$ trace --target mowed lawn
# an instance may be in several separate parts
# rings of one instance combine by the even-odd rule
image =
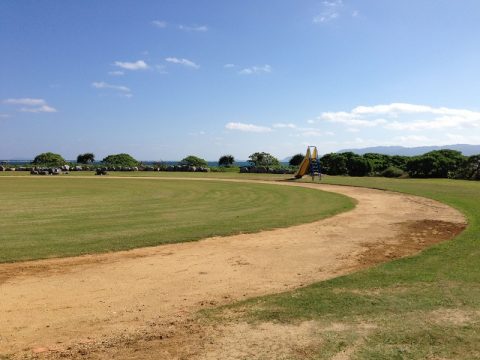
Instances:
[[[106,177],[77,178],[71,177],[43,177],[18,176],[14,177],[0,177],[0,262],[5,262],[113,251],[170,243],[190,241],[212,236],[252,232],[314,221],[353,208],[353,200],[343,196],[309,189],[260,184],[232,183],[210,181],[145,179],[114,179]]]
[[[469,227],[455,239],[432,247],[415,256],[390,262],[365,271],[319,283],[291,292],[258,298],[229,307],[227,313],[230,321],[271,322],[282,324],[299,324],[305,321],[315,321],[317,331],[311,333],[312,345],[302,348],[302,354],[293,358],[329,359],[336,355],[343,359],[480,359],[480,182],[453,180],[427,180],[371,178],[327,177],[321,182],[327,183],[369,187],[398,191],[433,198],[457,208],[468,217]],[[224,318],[222,309],[218,309],[215,318],[220,319]]]

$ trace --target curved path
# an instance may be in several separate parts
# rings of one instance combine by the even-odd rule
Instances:
[[[10,353],[60,351],[80,343],[90,343],[92,347],[99,347],[132,334],[141,334],[146,337],[155,326],[186,318],[199,309],[209,306],[228,303],[248,297],[279,292],[330,278],[397,257],[410,255],[433,243],[452,238],[465,227],[465,219],[459,212],[445,205],[428,199],[396,193],[363,188],[312,184],[274,182],[279,185],[308,187],[343,194],[356,199],[358,203],[355,209],[317,222],[264,232],[206,239],[197,242],[167,245],[108,254],[0,265],[0,354]]]

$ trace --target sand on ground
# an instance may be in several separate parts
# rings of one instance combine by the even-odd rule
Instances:
[[[357,205],[353,210],[316,222],[263,232],[205,239],[197,242],[166,245],[113,253],[5,264],[0,265],[0,354],[55,356],[78,348],[80,355],[95,358],[108,358],[104,350],[120,342],[128,348],[128,341],[155,339],[155,326],[171,326],[188,318],[200,309],[229,303],[255,296],[282,292],[351,272],[388,260],[416,253],[431,244],[452,238],[466,227],[465,218],[457,210],[435,201],[415,196],[364,188],[317,184],[274,182],[281,185],[306,187],[343,194],[357,200]],[[180,353],[161,353],[157,348],[154,358],[181,358]]]

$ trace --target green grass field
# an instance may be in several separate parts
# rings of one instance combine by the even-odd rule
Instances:
[[[230,321],[269,322],[296,324],[305,321],[318,321],[319,330],[316,334],[318,347],[308,348],[301,358],[327,359],[340,352],[350,348],[350,359],[480,359],[480,182],[452,180],[428,180],[369,178],[325,177],[323,183],[370,187],[408,193],[435,199],[457,208],[468,217],[469,227],[454,240],[432,247],[415,256],[390,262],[365,271],[319,283],[291,292],[254,299],[208,312],[208,318],[220,322]],[[178,218],[167,221],[178,221],[183,238],[162,237],[168,241],[184,241],[215,234],[219,229],[226,234],[241,231],[255,231],[268,227],[288,226],[307,217],[314,219],[352,207],[346,198],[326,198],[326,193],[263,185],[164,180],[128,180],[132,176],[150,176],[166,178],[174,176],[255,179],[284,179],[288,177],[257,174],[117,173],[127,179],[73,179],[45,179],[13,177],[0,178],[0,195],[2,215],[0,222],[0,242],[9,246],[0,254],[2,262],[31,257],[60,256],[157,244],[161,228],[172,236],[178,235],[158,219],[176,212],[188,217],[184,204],[195,203],[192,209],[202,213],[198,223],[185,224]],[[332,200],[343,207],[317,209],[320,204]],[[115,218],[108,218],[107,213],[116,213]],[[95,232],[99,235],[93,239],[88,235]],[[158,206],[160,198],[166,206]],[[111,240],[120,236],[120,243]],[[332,322],[343,326],[331,327]]]
[[[106,177],[76,178],[72,176],[40,177],[17,175],[13,177],[0,177],[0,262],[6,262],[121,250],[162,244],[197,240],[205,237],[259,231],[313,221],[352,208],[354,204],[348,197],[307,189],[259,184],[147,179],[114,179]]]
[[[317,334],[321,346],[309,350],[308,358],[327,359],[340,352],[351,348],[350,359],[480,359],[480,182],[473,182],[453,180],[421,180],[372,178],[325,177],[325,183],[371,187],[409,193],[436,199],[459,209],[467,216],[469,223],[468,229],[454,240],[430,248],[415,256],[390,262],[365,271],[312,285],[292,292],[255,299],[228,307],[228,313],[239,311],[238,320],[257,322],[269,321],[294,324],[307,320],[317,321],[326,329]],[[326,326],[333,323],[341,323],[339,330]],[[217,315],[223,314],[223,309],[219,309]]]

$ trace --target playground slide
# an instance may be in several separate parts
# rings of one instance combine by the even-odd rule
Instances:
[[[308,146],[306,154],[300,165],[298,170],[294,177],[298,179],[310,172],[312,176],[312,180],[315,175],[321,176],[320,173],[320,167],[318,161],[318,152],[316,146]]]
[[[310,160],[309,156],[305,156],[301,163],[297,172],[295,175],[296,178],[300,178],[308,173],[310,168]]]

